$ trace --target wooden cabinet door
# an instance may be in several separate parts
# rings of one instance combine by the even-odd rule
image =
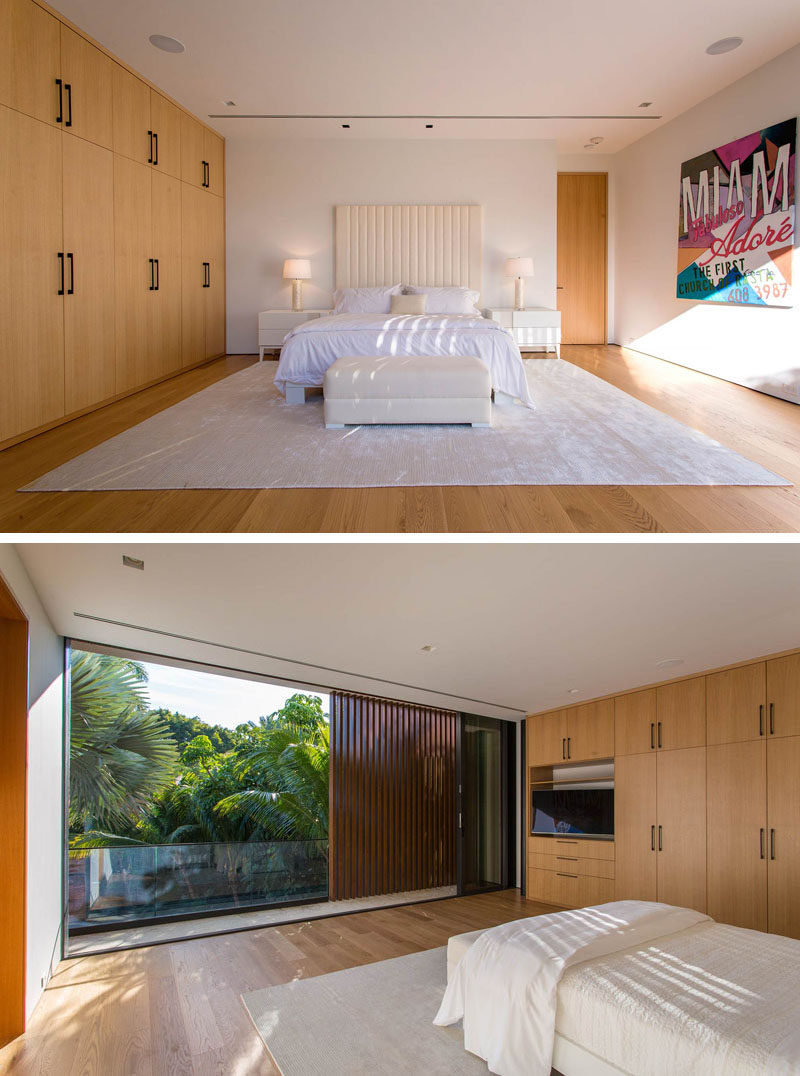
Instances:
[[[203,263],[206,259],[204,236],[205,232],[204,199],[209,196],[200,188],[181,182],[181,210],[182,234],[181,247],[182,269],[182,365],[187,366],[203,361],[206,356],[205,343],[205,310],[206,306]]]
[[[69,282],[73,286],[64,303],[65,363],[64,377],[66,414],[71,413],[114,396],[116,389],[114,320],[115,316],[114,187],[114,165],[112,152],[82,138],[63,138],[63,188],[64,250],[73,256],[68,263]]]
[[[603,173],[558,173],[557,181],[557,304],[562,316],[562,339],[564,343],[583,344],[604,344],[606,340],[607,209],[607,175]]]
[[[110,58],[81,36],[62,24],[61,29],[61,76],[69,91],[65,91],[65,109],[64,130],[109,149],[113,147],[113,128],[112,89],[115,63]]]
[[[225,204],[223,199],[213,195],[206,194],[204,201],[206,259],[209,263],[208,275],[209,283],[205,296],[205,353],[207,359],[223,355],[226,349],[225,314]]]
[[[769,735],[781,737],[800,735],[800,655],[796,654],[771,660],[766,663],[768,712],[767,721]]]
[[[224,165],[224,139],[205,127],[203,132],[204,144],[204,158],[208,163],[208,190],[212,193],[220,196],[224,195],[225,188]]]
[[[616,883],[615,887],[616,899],[633,899],[653,901],[657,900],[657,857],[655,836],[657,821],[657,755],[649,752],[645,754],[618,756],[615,765],[615,842],[616,856],[615,873]]]
[[[766,676],[766,666],[763,662],[708,675],[706,679],[707,705],[707,744],[716,744],[758,740],[765,730]]]
[[[800,737],[784,737],[767,742],[768,893],[768,928],[770,932],[800,938],[800,802]]]
[[[115,281],[116,392],[124,392],[144,384],[154,376],[151,372],[151,348],[152,303],[155,293],[151,290],[152,280],[150,260],[154,256],[152,250],[151,203],[151,173],[148,166],[114,154]]]
[[[151,94],[149,86],[119,64],[114,63],[112,81],[113,127],[113,147],[115,152],[143,164],[148,164],[150,156],[150,139],[147,132],[152,129],[150,116]]]
[[[0,5],[0,102],[26,115],[56,125],[59,112],[59,96],[56,79],[60,77],[60,22],[30,0],[4,0]]]
[[[706,744],[706,691],[705,676],[658,687],[656,692],[657,698],[657,719],[656,738],[657,748],[666,750],[702,746]]]
[[[182,335],[181,296],[182,290],[181,223],[181,181],[154,169],[151,174],[152,192],[152,254],[157,260],[158,291],[154,294],[151,306],[152,326],[151,344],[153,357],[151,379],[180,370],[182,365]]]
[[[64,416],[64,376],[63,297],[58,294],[61,287],[61,264],[57,255],[63,251],[62,228],[62,133],[55,128],[0,105],[0,325],[0,442]]]
[[[150,105],[150,128],[156,137],[153,166],[170,176],[180,179],[181,173],[181,110],[156,91],[151,90]]]
[[[205,158],[204,128],[201,124],[186,113],[181,112],[181,179],[185,182],[199,188],[203,187],[204,179],[204,171],[203,162]]]
[[[528,766],[538,766],[562,763],[566,758],[567,721],[565,711],[557,711],[550,714],[530,718],[529,737],[530,755],[527,760]]]
[[[657,835],[658,901],[705,912],[706,908],[706,747],[696,747],[687,749],[663,751],[657,755]]]
[[[766,742],[761,740],[708,746],[707,753],[707,912],[713,918],[733,925],[765,931],[767,927],[767,895]]]
[[[656,689],[650,689],[614,698],[615,724],[615,752],[617,756],[643,753],[655,749],[656,709]]]
[[[571,708],[567,712],[567,734],[568,738],[567,755],[570,761],[581,761],[614,757],[614,699],[608,699]]]

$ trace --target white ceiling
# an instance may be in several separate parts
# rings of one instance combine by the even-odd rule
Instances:
[[[131,541],[118,544],[23,543],[16,547],[57,631],[67,636],[333,687],[341,687],[505,717],[561,705],[800,645],[800,544],[529,543],[455,544],[406,543],[170,544]],[[122,553],[144,558],[145,572],[121,566]],[[685,664],[662,673],[655,663],[668,658],[682,658]],[[421,651],[427,643],[438,647],[432,654]],[[339,672],[309,668],[288,659]]]
[[[622,116],[661,115],[664,121],[583,119],[537,121],[443,120],[426,132],[423,119],[354,121],[347,132],[334,120],[209,120],[225,136],[314,137],[557,138],[562,151],[580,150],[591,136],[603,136],[605,153],[615,151],[800,42],[800,6],[796,0],[727,0],[722,5],[686,0],[654,3],[637,0],[562,0],[555,4],[538,0],[336,0],[136,0],[58,0],[59,11],[189,109],[204,118],[215,113],[440,116]],[[703,51],[713,40],[736,34],[745,40],[736,52],[711,58]],[[179,38],[187,52],[174,56],[157,51],[147,40],[154,32]],[[653,101],[651,110],[638,110],[641,101]]]

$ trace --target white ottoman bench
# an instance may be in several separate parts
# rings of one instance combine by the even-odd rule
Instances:
[[[345,356],[336,360],[324,374],[324,415],[326,428],[341,428],[347,425],[398,423],[452,423],[491,426],[491,379],[488,367],[476,357],[466,356],[361,357]]]

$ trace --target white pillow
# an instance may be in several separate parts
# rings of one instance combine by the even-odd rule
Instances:
[[[424,287],[410,286],[406,289],[409,294],[422,294],[427,295],[426,314],[479,314],[476,304],[480,296],[480,292],[461,287]]]
[[[402,288],[401,283],[387,287],[369,287],[337,289],[333,295],[334,306],[333,314],[373,314],[389,314],[392,296],[401,294]]]

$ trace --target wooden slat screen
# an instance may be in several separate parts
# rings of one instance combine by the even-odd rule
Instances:
[[[335,900],[451,885],[456,882],[456,745],[460,719],[456,713],[351,693],[331,693],[330,812],[330,851],[329,884],[330,898]]]

